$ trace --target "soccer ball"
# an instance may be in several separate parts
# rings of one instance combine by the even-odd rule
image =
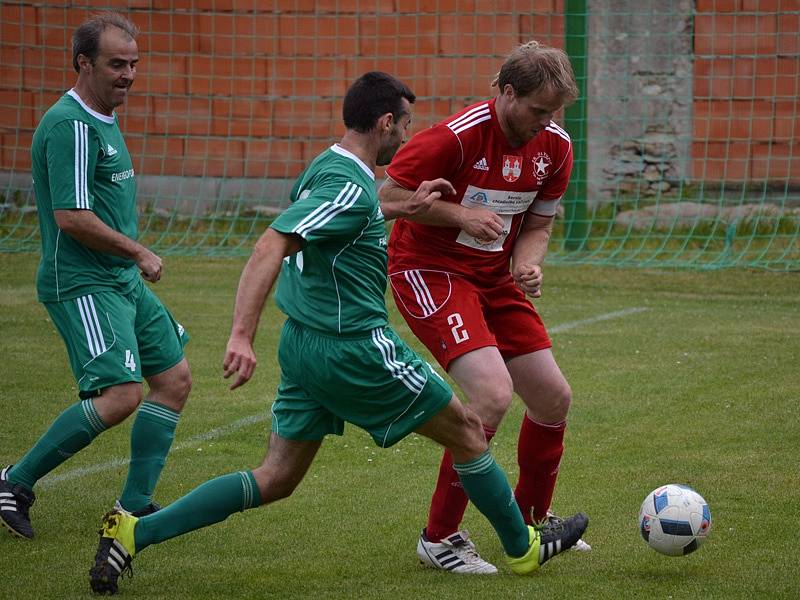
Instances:
[[[639,514],[639,527],[642,536],[651,548],[663,554],[671,556],[681,556],[695,551],[706,539],[711,527],[711,519],[708,505],[701,495],[687,486],[676,484],[670,484],[659,487],[648,494],[641,506]]]

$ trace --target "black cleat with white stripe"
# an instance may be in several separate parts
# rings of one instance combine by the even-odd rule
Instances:
[[[35,536],[30,520],[29,511],[35,500],[35,493],[23,485],[11,483],[7,478],[7,474],[12,464],[0,470],[0,524],[6,528],[14,536],[25,539],[31,539]]]
[[[583,513],[578,513],[570,517],[546,520],[543,525],[537,527],[540,536],[539,565],[543,564],[548,560],[558,554],[571,548],[580,540],[588,525],[589,520],[587,515]]]
[[[118,580],[126,575],[133,577],[132,562],[133,557],[119,539],[120,522],[124,519],[136,519],[128,514],[114,510],[105,515],[103,525],[99,532],[100,537],[94,565],[89,571],[90,579],[90,586],[93,592],[102,595],[115,595],[118,591]]]

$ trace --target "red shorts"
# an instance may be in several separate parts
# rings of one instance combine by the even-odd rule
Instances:
[[[462,276],[434,270],[407,270],[390,274],[390,281],[396,304],[412,331],[425,345],[444,369],[448,370],[451,361],[480,347],[496,346],[505,360],[521,355],[552,347],[551,342],[541,319],[525,296],[509,276],[491,286],[477,285]]]

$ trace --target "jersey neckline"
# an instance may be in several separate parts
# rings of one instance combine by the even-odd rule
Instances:
[[[105,123],[112,124],[116,121],[116,113],[112,113],[112,116],[104,115],[92,109],[84,102],[73,88],[65,92],[71,97],[88,113],[92,116]]]
[[[360,159],[354,154],[343,148],[338,144],[338,143],[334,143],[329,149],[340,155],[355,161],[362,170],[374,181],[375,179],[375,175],[373,171]]]

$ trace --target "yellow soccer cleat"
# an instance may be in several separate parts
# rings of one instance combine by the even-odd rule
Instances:
[[[127,571],[132,576],[132,568],[131,563],[135,552],[134,529],[138,519],[125,511],[113,510],[104,516],[98,548],[95,557],[95,563],[90,572],[90,585],[93,593],[115,595],[118,590],[117,580]]]
[[[583,513],[579,513],[570,517],[554,522],[550,522],[547,527],[540,529],[528,526],[530,542],[528,551],[521,557],[506,557],[510,569],[515,573],[521,575],[526,575],[535,571],[549,559],[571,548],[580,540],[588,525],[588,517]]]

